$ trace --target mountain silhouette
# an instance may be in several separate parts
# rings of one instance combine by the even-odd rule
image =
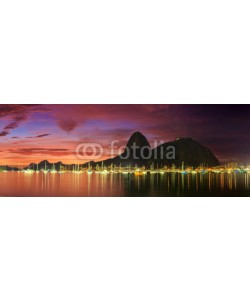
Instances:
[[[156,164],[160,166],[168,165],[169,166],[174,164],[175,166],[180,167],[183,163],[185,166],[189,166],[196,167],[201,165],[208,166],[216,166],[220,164],[218,160],[215,156],[210,149],[202,145],[191,138],[179,138],[174,141],[165,143],[152,150],[152,158],[150,162]],[[175,158],[171,159],[166,159],[167,151],[168,147],[173,147],[175,150]]]
[[[137,131],[132,134],[128,141],[124,151],[120,154],[112,158],[96,162],[92,161],[78,165],[74,164],[66,165],[61,162],[51,163],[46,160],[41,161],[38,165],[36,163],[32,163],[26,168],[37,169],[51,169],[60,170],[61,167],[71,170],[78,168],[87,167],[89,166],[96,167],[97,164],[107,166],[113,165],[125,167],[128,166],[144,166],[148,168],[153,166],[154,168],[159,167],[176,165],[176,167],[187,166],[196,167],[201,165],[206,166],[216,166],[220,164],[218,160],[209,148],[200,144],[191,138],[178,138],[174,141],[168,142],[160,145],[152,150],[146,137],[141,132]],[[169,153],[173,155],[168,156]]]
[[[103,161],[103,164],[107,166],[112,164],[117,165],[126,166],[130,165],[133,166],[137,165],[138,166],[147,165],[150,157],[151,157],[150,152],[151,147],[147,139],[141,132],[137,131],[132,134],[128,141],[124,151],[119,155],[113,158],[109,159]],[[147,159],[143,158],[147,156]]]
[[[146,146],[149,147],[150,147],[150,145],[147,139],[141,132],[137,131],[136,133],[135,131],[129,139],[127,143],[127,147],[130,148],[134,145],[135,145],[141,148]]]
[[[183,165],[188,166],[196,167],[201,165],[208,166],[215,166],[219,165],[219,161],[215,156],[210,149],[202,145],[191,138],[178,138],[174,141],[165,143],[153,149],[151,149],[150,145],[147,139],[143,134],[139,132],[135,132],[129,139],[126,147],[123,153],[113,158],[105,160],[102,163],[108,166],[112,164],[117,165],[126,166],[131,165],[144,166],[148,167],[152,165],[161,167],[166,165],[171,166],[174,164],[177,168]],[[167,154],[170,152],[169,147],[173,147],[174,151],[174,158],[168,157],[167,159]]]

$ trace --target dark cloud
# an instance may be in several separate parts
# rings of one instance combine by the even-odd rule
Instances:
[[[67,151],[70,149],[60,148],[45,148],[39,147],[35,147],[33,148],[20,148],[16,150],[10,149],[8,150],[11,152],[30,152],[28,151],[37,152],[53,151]]]
[[[9,135],[9,131],[14,129],[18,127],[20,123],[26,120],[27,120],[28,116],[29,116],[30,112],[46,111],[49,109],[46,107],[41,106],[43,105],[31,104],[1,104],[0,107],[0,118],[4,118],[7,117],[11,119],[11,121],[3,128],[3,132],[7,132]]]
[[[5,131],[1,131],[0,133],[0,137],[3,136],[5,136],[9,134],[9,132]]]
[[[9,123],[6,127],[5,125],[4,130],[9,130],[14,129],[18,127],[18,122],[13,122]]]
[[[78,124],[76,121],[72,120],[59,120],[58,123],[59,127],[65,131],[67,132],[71,132]]]
[[[37,107],[40,105],[20,104],[0,104],[0,118],[2,118],[6,116],[13,115],[17,121],[21,121],[26,113],[27,113],[32,109]]]
[[[51,135],[49,134],[42,134],[35,137],[40,138],[45,137]]]
[[[40,138],[45,137],[50,135],[52,134],[46,133],[48,134],[43,134],[32,137],[26,137],[31,139],[36,138]]]
[[[17,128],[22,121],[26,120],[27,116],[27,109],[31,106],[21,105],[0,105],[0,118],[3,118],[7,116],[12,119],[11,122],[4,127],[3,132],[7,133],[5,135],[9,134],[9,131],[14,129]]]
[[[63,148],[51,148],[33,147],[30,148],[24,148],[10,149],[8,150],[10,153],[22,155],[35,155],[35,154],[39,155],[41,154],[46,155],[59,156],[63,156],[75,154],[75,152],[73,153],[71,149]]]

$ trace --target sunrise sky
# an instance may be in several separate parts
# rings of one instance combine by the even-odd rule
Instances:
[[[157,143],[173,140],[177,137],[189,136],[210,148],[221,162],[229,161],[250,162],[250,137],[249,133],[250,123],[250,105],[138,105],[37,105],[2,105],[0,107],[0,139],[1,143],[0,154],[0,165],[25,165],[31,162],[39,162],[44,159],[54,162],[61,161],[65,163],[83,163],[76,158],[75,150],[78,144],[86,142],[100,143],[104,148],[103,158],[110,157],[110,145],[113,140],[118,140],[120,147],[125,146],[128,139],[134,131],[141,131],[148,139],[152,146]]]

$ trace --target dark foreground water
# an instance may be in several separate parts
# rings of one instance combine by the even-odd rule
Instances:
[[[2,172],[0,175],[0,196],[250,196],[250,174],[241,174],[237,173],[229,174],[216,174],[212,173],[204,174],[181,174],[177,173],[171,174],[167,173],[163,174],[148,174],[137,176],[134,174],[89,174],[85,173],[77,174],[72,173],[58,174],[51,174],[37,173],[29,174],[14,172]]]

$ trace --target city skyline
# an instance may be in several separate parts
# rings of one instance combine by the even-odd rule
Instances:
[[[48,104],[36,105],[8,105],[0,104],[0,137],[1,143],[0,164],[15,165],[36,162],[46,159],[52,162],[62,161],[66,163],[82,163],[87,161],[77,159],[75,151],[78,144],[85,142],[100,143],[104,149],[104,154],[100,159],[110,158],[110,145],[112,141],[117,140],[117,147],[125,146],[128,139],[134,131],[141,131],[148,139],[152,147],[157,143],[174,140],[179,136],[184,137],[189,136],[210,148],[221,162],[236,161],[246,163],[250,163],[250,138],[248,132],[250,121],[250,105],[187,105],[175,104],[163,105],[154,104],[122,105],[104,104],[84,105],[75,104],[63,105]]]

